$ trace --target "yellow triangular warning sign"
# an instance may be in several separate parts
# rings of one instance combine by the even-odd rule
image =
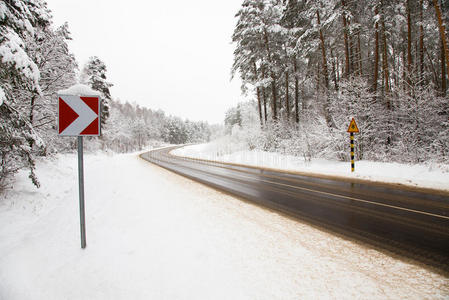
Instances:
[[[354,118],[353,117],[349,125],[347,132],[352,133],[359,133],[359,130],[356,123]]]

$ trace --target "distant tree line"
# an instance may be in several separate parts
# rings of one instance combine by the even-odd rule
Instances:
[[[237,22],[232,38],[235,45],[233,73],[242,79],[242,91],[254,94],[259,125],[261,129],[258,145],[265,149],[285,149],[293,154],[310,156],[321,155],[347,159],[347,141],[346,130],[351,117],[355,117],[363,131],[358,136],[358,156],[370,159],[418,162],[429,161],[449,162],[449,104],[447,93],[449,58],[447,32],[444,24],[449,24],[449,1],[400,0],[317,0],[313,1],[297,0],[244,0],[236,16]]]
[[[123,104],[114,100],[110,92],[111,83],[107,80],[107,66],[98,57],[92,56],[79,72],[75,56],[69,51],[68,42],[71,38],[67,22],[59,27],[54,27],[51,13],[44,0],[1,0],[0,6],[0,191],[10,185],[13,175],[22,168],[27,168],[31,171],[29,176],[35,185],[40,186],[34,171],[36,157],[75,149],[75,139],[58,137],[56,130],[57,102],[57,91],[65,89],[78,82],[88,85],[101,93],[102,105],[102,137],[98,139],[86,139],[86,147],[90,149],[110,149],[120,152],[140,150],[151,141],[174,143],[185,143],[205,141],[209,140],[211,127],[207,123],[184,121],[175,117],[167,116],[161,111],[156,111],[127,103]]]
[[[117,152],[126,152],[139,150],[146,146],[150,141],[157,142],[163,142],[171,144],[177,144],[196,143],[209,141],[212,133],[216,131],[212,126],[205,122],[193,122],[188,120],[184,120],[178,117],[168,116],[161,110],[154,111],[148,108],[127,102],[123,104],[118,101],[111,101],[110,116],[105,128],[105,134],[101,137],[105,141],[104,146]]]

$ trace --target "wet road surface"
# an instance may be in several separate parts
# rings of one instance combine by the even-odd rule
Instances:
[[[173,156],[168,153],[175,148],[171,147],[148,152],[141,155],[142,158],[167,169],[205,184],[267,207],[284,212],[290,215],[346,236],[360,240],[380,248],[437,268],[445,272],[449,272],[449,195],[391,185],[372,184],[361,181],[352,182],[346,179],[313,177],[243,166]]]

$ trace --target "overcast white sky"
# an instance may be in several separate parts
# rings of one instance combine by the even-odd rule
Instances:
[[[203,120],[213,123],[223,123],[225,111],[243,99],[240,93],[240,82],[237,78],[230,82],[230,70],[233,62],[231,38],[235,22],[234,16],[240,7],[242,0],[226,0],[212,1],[208,0],[134,1],[87,0],[47,0],[48,6],[53,12],[55,26],[67,21],[73,37],[70,47],[76,57],[81,68],[90,56],[97,56],[106,63],[108,70],[107,77],[115,85],[111,90],[112,96],[123,101],[136,102],[141,105],[154,109],[163,109],[166,113],[194,120]]]

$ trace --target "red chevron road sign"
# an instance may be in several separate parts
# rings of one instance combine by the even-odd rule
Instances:
[[[100,136],[100,100],[98,96],[87,96],[65,95],[59,95],[58,106],[58,132],[60,136]]]

